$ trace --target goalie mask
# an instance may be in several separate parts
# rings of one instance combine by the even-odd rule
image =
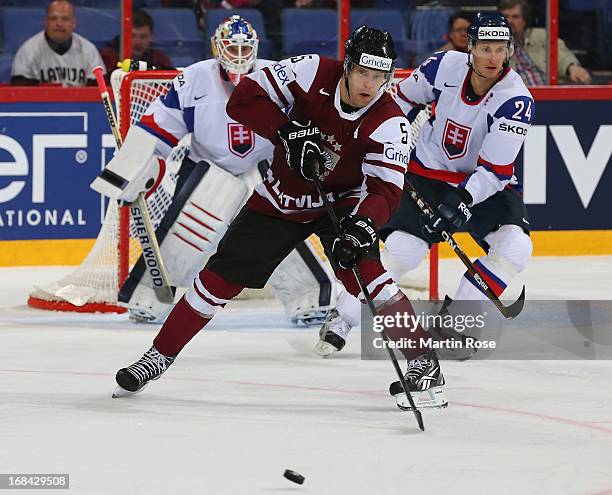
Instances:
[[[504,67],[509,66],[509,61],[514,52],[514,47],[512,31],[510,26],[503,14],[496,12],[482,12],[477,14],[474,20],[468,28],[468,64],[471,68],[473,65],[471,52],[473,51],[479,41],[501,41],[506,43],[507,49],[507,55],[504,63]]]
[[[212,54],[218,61],[221,66],[226,72],[239,75],[248,73],[252,70],[257,56],[258,42],[257,34],[251,24],[239,15],[233,15],[221,23],[217,28],[211,39],[211,48]]]
[[[386,81],[385,86],[389,85],[392,79],[396,63],[396,53],[392,37],[389,32],[367,27],[368,26],[361,26],[354,31],[345,43],[344,71],[345,79],[348,88],[348,75],[352,68],[356,65],[366,68],[384,72]]]

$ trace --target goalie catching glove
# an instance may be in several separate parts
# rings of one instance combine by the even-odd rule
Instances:
[[[442,242],[444,239],[441,232],[445,231],[451,233],[461,229],[471,218],[472,214],[468,206],[473,200],[469,192],[462,188],[458,187],[447,193],[441,203],[438,205],[437,210],[431,217],[425,213],[423,217],[423,234],[430,243]]]
[[[335,239],[332,248],[332,253],[339,266],[344,269],[350,269],[356,267],[363,256],[374,246],[378,244],[378,237],[374,223],[370,218],[362,215],[355,215],[351,214],[340,219],[340,237]]]
[[[326,164],[331,160],[323,147],[321,134],[319,128],[310,121],[303,123],[296,121],[289,121],[282,126],[277,131],[280,140],[285,148],[286,160],[290,168],[306,181],[313,182],[315,173],[322,180],[327,174]]]

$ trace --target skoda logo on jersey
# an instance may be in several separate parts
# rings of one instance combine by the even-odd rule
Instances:
[[[508,40],[510,37],[509,29],[506,27],[480,27],[478,31],[478,40]]]
[[[248,155],[255,147],[255,136],[253,131],[241,124],[237,123],[228,123],[228,146],[231,153],[242,158]]]
[[[388,58],[381,57],[365,53],[362,53],[360,58],[359,65],[365,67],[371,68],[376,70],[385,71],[390,71],[392,66],[392,60]]]
[[[443,137],[443,148],[447,157],[451,160],[463,157],[467,151],[471,128],[466,126],[461,125],[449,119],[448,119],[445,126]]]

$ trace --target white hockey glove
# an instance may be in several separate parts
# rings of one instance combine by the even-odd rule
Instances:
[[[120,150],[118,150],[105,168],[93,182],[90,187],[101,194],[113,199],[119,200],[129,204],[137,199],[139,193],[145,192],[160,181],[163,170],[154,154],[158,139],[136,125],[132,126]]]

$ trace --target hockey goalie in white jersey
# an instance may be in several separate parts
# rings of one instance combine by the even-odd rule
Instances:
[[[171,285],[178,287],[189,287],[199,270],[214,251],[229,224],[251,194],[253,187],[259,182],[273,155],[273,145],[227,115],[226,104],[234,88],[245,74],[274,62],[257,58],[258,41],[256,32],[248,21],[235,14],[220,24],[211,40],[214,58],[196,63],[188,67],[175,78],[168,93],[153,102],[137,125],[131,127],[123,146],[91,186],[101,193],[115,198],[120,191],[125,199],[127,190],[121,188],[127,181],[135,199],[138,193],[157,183],[164,170],[158,157],[165,158],[183,137],[191,132],[191,143],[188,155],[179,172],[174,198],[157,231],[162,257],[168,271]],[[300,244],[278,268],[269,281],[276,295],[284,305],[287,316],[295,323],[320,324],[335,303],[334,274],[307,241]],[[163,321],[173,306],[158,301],[141,258],[120,291],[119,303],[128,307],[132,320],[156,322]]]
[[[500,13],[480,13],[468,29],[469,43],[468,54],[454,51],[436,53],[423,62],[410,76],[399,83],[396,99],[411,121],[427,105],[432,105],[432,116],[423,126],[409,162],[406,178],[435,210],[434,218],[426,219],[407,191],[403,192],[400,206],[379,233],[386,246],[382,262],[396,280],[419,265],[431,244],[442,241],[441,231],[467,230],[487,254],[475,261],[474,266],[498,298],[513,277],[525,268],[532,252],[528,214],[518,190],[518,183],[514,173],[514,163],[533,119],[535,111],[534,100],[519,75],[508,66],[513,52],[512,32],[506,20]],[[358,324],[360,303],[344,292],[339,298],[337,311],[333,311],[322,328],[315,352],[326,357],[341,349],[352,326]],[[485,300],[486,296],[472,276],[465,272],[454,298],[460,300]]]

